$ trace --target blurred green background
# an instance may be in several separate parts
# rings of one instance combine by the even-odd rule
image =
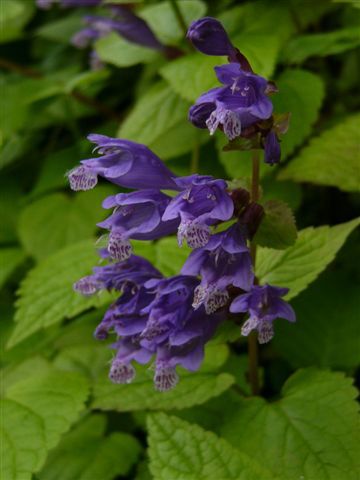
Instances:
[[[90,133],[102,133],[146,144],[178,174],[185,175],[194,170],[226,179],[242,179],[245,185],[251,173],[249,152],[223,152],[224,138],[195,129],[187,120],[187,110],[200,94],[218,84],[212,68],[227,59],[208,57],[191,49],[169,1],[133,1],[137,14],[146,20],[161,41],[183,52],[173,60],[142,46],[134,45],[113,32],[96,42],[93,47],[105,66],[97,71],[89,69],[89,49],[79,50],[70,44],[71,36],[83,27],[82,18],[91,8],[58,8],[40,11],[32,0],[1,0],[0,59],[1,118],[0,133],[1,162],[0,293],[4,411],[3,444],[7,450],[3,467],[3,480],[109,480],[116,478],[150,479],[146,450],[145,411],[166,410],[224,435],[231,443],[234,436],[218,414],[235,401],[232,396],[234,386],[248,394],[246,379],[246,345],[233,328],[225,329],[209,347],[202,371],[184,377],[178,391],[164,395],[152,391],[151,376],[144,370],[135,386],[115,386],[108,384],[106,369],[112,353],[92,338],[92,333],[111,297],[106,295],[84,300],[72,291],[72,282],[89,273],[97,261],[94,246],[98,231],[95,224],[105,217],[100,201],[117,190],[104,183],[92,191],[73,194],[64,175],[82,159],[90,157],[92,147],[85,137]],[[247,56],[255,72],[277,82],[279,93],[273,97],[276,112],[291,112],[290,129],[282,141],[282,160],[280,166],[262,168],[262,200],[281,199],[294,209],[298,230],[311,226],[335,225],[353,220],[359,212],[360,42],[360,1],[321,0],[247,1],[184,0],[177,2],[186,23],[208,14],[222,21],[233,43]],[[291,301],[298,315],[297,325],[277,325],[275,340],[261,351],[263,395],[271,399],[278,396],[285,380],[299,367],[325,367],[356,376],[359,359],[359,231],[355,231],[342,247],[353,226],[338,238],[325,229],[316,237],[300,237],[310,254],[309,272],[296,262],[288,268],[292,282],[314,283]],[[135,252],[152,260],[166,274],[177,274],[188,252],[177,248],[171,237],[155,243],[135,242]],[[292,467],[291,454],[275,471],[283,480],[304,474],[301,466]],[[172,473],[153,459],[153,477],[171,479]],[[301,478],[313,480],[346,478],[316,473]],[[239,432],[234,442],[246,445]],[[106,6],[94,11],[106,15]],[[262,464],[261,452],[254,454]],[[326,268],[340,248],[335,261]],[[226,340],[235,340],[230,348]]]

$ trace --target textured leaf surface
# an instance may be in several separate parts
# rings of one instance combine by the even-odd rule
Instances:
[[[273,341],[275,349],[293,366],[297,367],[315,365],[321,367],[344,368],[357,368],[360,358],[359,318],[360,306],[360,298],[356,281],[335,270],[328,273],[324,273],[313,285],[292,302],[298,321],[290,326],[287,322],[279,321],[276,326],[276,334]]]
[[[161,69],[160,73],[170,85],[173,90],[182,97],[187,100],[193,102],[203,93],[215,87],[221,86],[215,75],[214,67],[228,62],[225,57],[211,57],[197,52],[180,58],[170,62]]]
[[[105,410],[134,411],[148,409],[152,410],[165,409],[180,409],[203,403],[209,399],[220,394],[230,387],[234,380],[232,376],[226,373],[219,373],[218,369],[226,360],[228,353],[226,345],[208,346],[206,357],[200,371],[190,373],[179,369],[180,380],[176,388],[168,392],[161,393],[156,391],[153,384],[153,371],[147,368],[136,365],[137,374],[133,383],[126,385],[113,385],[107,377],[107,371],[102,375],[94,386],[94,398],[93,407]]]
[[[18,292],[20,297],[17,302],[17,309],[15,317],[16,326],[10,338],[7,346],[10,347],[37,331],[59,322],[63,319],[71,317],[93,306],[98,306],[111,300],[109,295],[103,291],[99,296],[85,298],[73,291],[72,287],[73,283],[83,276],[91,273],[92,267],[98,263],[98,257],[95,250],[93,241],[87,241],[78,243],[61,250],[38,264],[25,278],[21,284]]]
[[[357,406],[355,400],[357,394],[351,383],[353,382],[342,374],[309,369],[297,371],[285,384],[282,391],[283,396],[280,400],[269,404],[262,398],[239,399],[238,408],[230,413],[221,430],[224,437],[240,450],[250,455],[281,478],[289,480],[307,479],[328,480],[356,480],[358,471],[359,445]]]
[[[272,97],[275,112],[280,113],[291,112],[289,129],[287,133],[281,137],[282,160],[292,154],[296,147],[302,144],[306,138],[310,135],[312,127],[317,118],[324,96],[324,87],[322,79],[318,76],[308,71],[297,69],[292,70],[288,69],[275,80],[280,91]]]
[[[22,0],[12,0],[8,1],[2,2],[1,8],[0,29],[0,42],[7,42],[20,36],[23,28],[31,17],[34,11],[34,3]]]
[[[299,64],[311,56],[324,56],[338,54],[351,49],[355,48],[360,45],[360,40],[359,29],[354,27],[326,33],[302,35],[296,37],[289,43],[284,52],[283,58],[287,63]]]
[[[61,248],[92,237],[96,230],[96,223],[100,222],[106,215],[105,210],[101,208],[102,201],[108,195],[113,193],[114,189],[101,186],[88,192],[81,192],[72,198],[60,193],[53,194],[43,197],[28,206],[23,210],[19,220],[19,237],[27,252],[39,260],[55,252]]]
[[[52,368],[47,372],[42,372],[37,375],[35,371],[27,378],[20,380],[9,387],[6,394],[6,397],[16,402],[29,409],[42,419],[46,446],[49,449],[55,446],[59,439],[61,434],[65,432],[76,419],[80,411],[84,407],[84,403],[88,395],[88,384],[85,378],[78,373],[62,372]]]
[[[129,115],[121,126],[117,136],[129,139],[137,142],[145,144],[163,159],[165,159],[183,154],[191,150],[197,137],[197,132],[187,119],[187,112],[190,105],[180,97],[172,91],[173,90],[162,82],[152,87],[147,93],[140,98]]]
[[[2,416],[2,420],[0,432],[1,436],[0,446],[2,463],[1,468],[2,478],[9,480],[30,480],[33,471],[40,467],[45,458],[46,446],[41,418],[28,409],[11,400],[1,399],[0,404]]]
[[[131,467],[137,461],[141,448],[137,440],[131,435],[116,432],[104,437],[104,432],[106,425],[106,417],[99,415],[94,415],[87,418],[66,435],[63,438],[58,446],[49,456],[43,469],[38,475],[39,480],[75,480],[110,480],[119,475],[126,475]]]
[[[164,480],[173,479],[189,480],[206,479],[216,480],[220,479],[253,480],[269,480],[274,477],[249,456],[244,454],[233,447],[224,440],[196,425],[192,425],[178,418],[161,413],[148,415],[150,469],[155,478]]]
[[[148,63],[153,61],[157,54],[154,50],[130,42],[115,33],[112,33],[98,40],[95,44],[95,49],[98,55],[103,62],[112,64],[118,67],[127,67],[141,63]]]
[[[264,208],[265,214],[258,229],[254,238],[257,244],[267,247],[277,249],[285,249],[295,243],[297,237],[297,233],[294,215],[289,207],[283,202],[276,200],[270,200],[264,204]]]
[[[360,159],[359,136],[360,114],[348,116],[344,121],[332,128],[323,132],[320,136],[313,139],[308,146],[303,149],[295,159],[290,162],[280,174],[280,178],[313,183],[323,185],[329,185],[334,186],[346,191],[360,191]]]
[[[326,226],[314,228],[310,227],[300,231],[296,243],[284,251],[265,248],[259,249],[256,266],[256,271],[261,283],[268,283],[274,285],[286,287],[290,289],[287,299],[293,298],[310,284],[326,267],[335,257],[336,253],[343,245],[347,237],[360,223],[360,219],[355,219],[349,222],[332,227]]]
[[[0,289],[8,278],[13,272],[25,259],[26,255],[22,249],[15,247],[11,247],[7,248],[0,248],[0,267],[1,265],[0,274]]]
[[[2,473],[4,480],[30,480],[32,472],[39,470],[44,462],[47,450],[55,446],[59,439],[61,434],[65,432],[76,418],[83,407],[88,394],[88,385],[84,377],[75,373],[60,372],[49,366],[45,362],[41,363],[29,363],[40,368],[40,372],[28,371],[27,376],[21,380],[14,377],[6,392],[6,399],[1,400],[1,408],[2,416],[1,433],[2,439],[1,443]],[[26,375],[26,370],[22,367],[22,372]]]

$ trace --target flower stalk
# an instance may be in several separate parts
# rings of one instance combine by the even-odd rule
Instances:
[[[248,351],[249,369],[248,373],[252,394],[256,396],[259,392],[258,360],[258,348],[257,335],[255,330],[248,335]],[[256,203],[259,199],[259,185],[260,181],[259,178],[260,161],[258,151],[254,150],[252,157],[252,168],[251,191],[251,200]],[[250,248],[250,252],[253,266],[255,273],[256,255],[256,242],[252,240]],[[256,276],[253,283],[256,284]]]

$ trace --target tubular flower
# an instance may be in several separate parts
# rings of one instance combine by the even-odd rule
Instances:
[[[193,306],[196,310],[203,304],[207,313],[212,313],[224,306],[229,302],[230,298],[228,291],[228,286],[234,286],[246,291],[250,290],[253,283],[254,275],[252,269],[250,253],[246,243],[245,235],[243,234],[239,225],[235,224],[225,231],[214,235],[212,237],[206,246],[193,251],[186,261],[182,269],[182,273],[188,275],[201,275],[201,283],[195,290],[194,295]]]
[[[262,286],[253,286],[252,290],[248,293],[242,294],[234,299],[230,307],[230,312],[245,312],[249,314],[249,317],[244,324],[241,331],[242,335],[247,336],[253,330],[258,330],[258,343],[266,343],[271,340],[274,334],[273,325],[273,321],[277,318],[282,318],[292,322],[296,321],[295,313],[291,306],[280,298],[288,293],[289,289],[266,285]]]
[[[160,189],[172,189],[179,190],[174,180],[175,176],[152,151],[143,145],[131,141],[113,138],[102,135],[92,134],[87,138],[98,146],[95,148],[102,157],[81,161],[81,166],[73,168],[68,174],[68,178],[72,189],[76,191],[81,190],[88,190],[94,187],[97,183],[98,175],[117,185],[127,188],[143,188],[147,189],[151,188],[155,185]]]
[[[267,119],[271,117],[273,108],[272,104],[265,92],[267,87],[268,82],[262,77],[246,71],[242,70],[239,64],[232,63],[214,68],[218,79],[225,86],[212,89],[199,97],[194,106],[189,109],[189,119],[197,128],[208,128],[211,135],[215,133],[216,130],[220,125],[228,139],[232,140],[239,136],[244,129],[249,127],[258,121]]]
[[[183,177],[175,179],[175,183],[181,191],[175,198],[171,200],[164,213],[162,218],[165,222],[179,218],[180,223],[178,230],[178,240],[180,247],[185,239],[191,248],[197,248],[206,245],[210,237],[210,230],[209,226],[219,221],[224,221],[228,220],[232,217],[234,209],[233,202],[230,196],[226,191],[227,185],[225,181],[216,179],[210,176],[201,176],[196,174],[188,177]]]
[[[104,221],[97,225],[110,231],[108,246],[108,252],[113,259],[119,260],[123,260],[129,257],[131,253],[131,246],[129,242],[129,238],[141,240],[153,240],[174,233],[178,226],[179,222],[177,219],[166,221],[162,220],[163,213],[171,200],[171,198],[157,190],[142,190],[129,193],[121,193],[107,198],[103,203],[103,208],[114,208],[113,214]]]

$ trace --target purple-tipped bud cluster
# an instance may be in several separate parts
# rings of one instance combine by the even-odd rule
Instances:
[[[58,4],[62,7],[68,8],[71,7],[89,7],[96,6],[100,4],[102,0],[36,0],[36,4],[39,8],[44,9],[48,9],[52,7],[53,5]]]
[[[114,32],[130,42],[155,50],[162,51],[166,54],[167,49],[158,39],[147,23],[133,12],[129,7],[113,4],[107,4],[109,16],[91,15],[84,16],[83,21],[86,26],[72,37],[71,42],[74,46],[81,49],[89,47],[98,39]],[[37,0],[37,7],[44,9],[48,9],[56,3],[63,7],[93,7],[101,4],[102,0]],[[90,52],[90,65],[93,70],[102,68],[103,64],[95,51]]]
[[[280,144],[274,127],[273,106],[269,96],[277,92],[276,86],[259,75],[254,74],[247,59],[232,45],[225,30],[219,21],[209,16],[192,23],[188,31],[188,38],[199,51],[208,55],[227,55],[230,63],[215,68],[216,76],[223,87],[214,88],[200,96],[189,111],[189,121],[198,128],[208,129],[212,136],[217,129],[221,129],[229,140],[233,141],[240,137],[253,139],[258,148],[265,148],[265,162],[271,165],[280,162]]]
[[[264,213],[263,207],[250,199],[249,192],[242,188],[230,189],[226,181],[206,175],[177,176],[146,146],[127,140],[92,134],[88,138],[96,147],[97,156],[84,160],[68,173],[69,184],[74,191],[93,189],[101,178],[117,186],[132,190],[111,195],[103,201],[103,207],[112,212],[98,226],[106,231],[106,247],[98,252],[106,264],[93,268],[93,273],[75,283],[74,290],[86,296],[93,295],[102,290],[116,291],[120,295],[109,308],[95,331],[95,338],[103,341],[111,334],[117,337],[112,347],[116,352],[108,375],[114,383],[124,384],[133,381],[136,376],[135,362],[154,365],[154,385],[158,391],[168,391],[180,381],[176,369],[178,365],[190,371],[198,370],[202,362],[205,344],[211,339],[220,323],[226,320],[230,312],[246,316],[241,333],[246,336],[253,330],[257,331],[260,344],[269,341],[273,335],[273,321],[279,317],[292,322],[296,320],[293,310],[282,298],[287,292],[286,288],[258,285],[254,274],[249,244],[262,220]],[[233,63],[215,68],[217,76],[223,86],[204,93],[190,110],[190,119],[198,128],[208,128],[212,134],[219,128],[233,141],[239,137],[257,135],[265,150],[265,161],[270,164],[276,163],[280,156],[279,144],[271,123],[273,107],[268,95],[270,85],[265,79],[242,67],[240,53],[231,44],[223,27],[215,19],[205,18],[191,25],[188,36],[198,49],[208,54],[229,56]],[[133,254],[131,240],[155,240],[177,233],[179,247],[185,242],[192,250],[178,275],[167,278],[147,260]],[[88,27],[105,31],[111,24],[97,19]],[[79,41],[85,43],[90,31]]]

